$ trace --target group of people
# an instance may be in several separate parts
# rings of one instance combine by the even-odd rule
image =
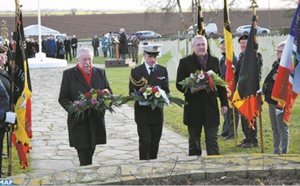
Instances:
[[[223,46],[224,55],[220,63],[218,58],[211,55],[208,51],[208,45],[206,37],[197,34],[192,40],[192,47],[193,53],[181,59],[177,71],[176,86],[178,91],[184,94],[185,100],[188,104],[184,106],[183,122],[187,127],[189,136],[188,139],[188,156],[202,156],[201,137],[202,129],[204,130],[207,155],[219,155],[220,153],[218,142],[218,132],[220,121],[220,111],[224,118],[224,128],[221,134],[228,139],[233,139],[233,118],[239,121],[239,116],[233,117],[233,110],[229,108],[226,87],[217,85],[214,91],[206,92],[206,86],[200,86],[195,88],[191,91],[185,91],[179,83],[191,74],[198,70],[207,71],[211,70],[220,76],[224,78],[226,71],[226,64],[224,64],[225,51],[225,47]],[[87,48],[83,48],[78,51],[76,66],[64,71],[61,86],[59,97],[59,102],[64,109],[68,111],[67,106],[70,102],[74,102],[78,97],[79,92],[89,92],[91,88],[98,89],[106,89],[111,93],[113,93],[111,89],[104,69],[93,66],[93,51]],[[100,115],[91,112],[90,115],[86,114],[83,119],[76,120],[74,114],[68,113],[68,129],[70,146],[76,148],[81,166],[92,164],[93,155],[97,144],[106,144],[106,134],[104,114]],[[157,159],[159,149],[159,145],[162,134],[164,117],[163,108],[157,107],[153,110],[150,105],[137,101],[134,103],[134,116],[137,126],[137,130],[139,138],[139,160],[146,160]],[[141,87],[148,85],[156,86],[170,94],[168,72],[166,68],[157,63],[157,57],[160,51],[161,45],[157,44],[149,45],[143,45],[143,58],[144,62],[132,69],[130,73],[129,90],[129,94],[139,91]],[[274,63],[273,68],[264,83],[263,92],[269,105],[274,141],[274,153],[279,154],[288,152],[288,143],[289,138],[288,127],[282,120],[283,111],[276,110],[276,102],[270,98],[270,93],[275,80],[274,78],[277,71],[279,61],[284,45],[279,44],[276,51],[278,59]],[[257,132],[248,126],[248,121],[241,117],[242,127],[245,139],[238,146],[245,148],[258,147]],[[239,38],[240,47],[242,51],[238,58],[235,57],[233,63],[237,81],[247,43],[248,36],[245,35]],[[261,70],[262,62],[261,54],[258,54],[257,66]],[[219,112],[218,97],[221,105],[221,109]]]
[[[56,41],[53,34],[48,37],[44,38],[44,39],[42,42],[42,52],[46,53],[46,57],[62,59],[66,59],[68,61],[72,61],[72,56],[74,59],[77,53],[78,40],[76,36],[77,35],[73,35],[71,39],[68,35],[63,41],[61,38],[56,39],[58,40]]]
[[[269,114],[273,136],[273,149],[274,154],[284,154],[288,153],[289,141],[289,126],[283,121],[284,109],[277,108],[277,101],[273,100],[271,96],[277,73],[280,61],[285,44],[285,40],[277,45],[276,50],[276,54],[277,58],[274,62],[271,70],[264,80],[263,85],[261,89],[256,92],[259,94],[263,94],[266,102],[268,103],[269,109]],[[236,131],[238,131],[239,118],[241,119],[242,129],[245,138],[242,142],[238,144],[238,147],[247,148],[258,147],[257,130],[257,124],[255,119],[254,124],[254,130],[249,126],[249,122],[243,117],[239,117],[239,114],[237,110],[233,110],[233,108],[229,108],[228,112],[224,116],[224,120],[223,127],[221,135],[225,140],[229,140],[234,138],[234,119],[236,124]],[[242,35],[238,40],[241,51],[238,58],[233,53],[233,67],[235,71],[235,82],[238,83],[239,74],[243,60],[248,40],[248,35]],[[221,73],[221,77],[225,80],[226,69],[225,58],[226,60],[225,51],[225,45],[224,40],[220,42],[223,56],[220,60]],[[261,70],[263,62],[262,56],[258,51],[257,64],[257,68],[259,71],[259,82],[261,79]]]
[[[94,57],[98,57],[99,55],[99,48],[101,48],[104,57],[117,58],[119,58],[116,56],[120,56],[122,59],[131,58],[134,62],[138,63],[139,40],[136,35],[132,34],[133,35],[127,35],[124,28],[119,29],[119,34],[114,34],[111,32],[104,34],[101,40],[97,37],[99,36],[95,34],[92,40],[93,53]],[[115,53],[117,52],[118,54]]]

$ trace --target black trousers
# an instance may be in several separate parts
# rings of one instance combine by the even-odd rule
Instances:
[[[5,128],[1,128],[0,131],[0,142],[1,140],[0,149],[0,177],[2,177],[2,160],[3,146],[4,138],[6,130]]]
[[[189,156],[196,155],[200,156],[202,155],[201,142],[200,143],[202,130],[202,125],[200,126],[188,126],[189,138]],[[205,138],[206,145],[207,155],[219,155],[219,149],[217,140],[218,138],[217,134],[218,132],[218,127],[216,127],[208,128],[204,126]]]
[[[84,166],[93,164],[92,163],[92,160],[95,149],[94,147],[94,149],[88,148],[84,149],[77,149],[78,156],[79,158],[80,166]]]
[[[243,132],[245,137],[244,141],[247,142],[256,142],[254,143],[258,142],[257,137],[257,126],[256,119],[254,123],[255,130],[252,130],[254,129],[248,127],[248,122],[245,118],[241,117],[242,129]]]
[[[146,160],[153,159],[157,159],[157,156],[159,148],[159,144],[161,137],[163,128],[163,124],[161,123],[157,124],[137,123],[137,129],[139,137],[139,154],[140,160]]]

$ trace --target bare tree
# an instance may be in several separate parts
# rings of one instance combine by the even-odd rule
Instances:
[[[162,11],[167,14],[167,13],[174,12],[176,8],[177,6],[181,22],[182,28],[182,30],[185,30],[187,27],[187,25],[183,14],[181,5],[180,0],[144,0],[143,3],[144,6],[147,7],[146,12],[147,13],[151,12]]]

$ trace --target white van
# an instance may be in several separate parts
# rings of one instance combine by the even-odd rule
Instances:
[[[216,24],[214,23],[207,23],[209,24],[205,24],[205,32],[208,37],[213,37],[218,36],[218,29]],[[189,35],[194,34],[196,31],[193,32],[193,26],[190,26],[188,29],[188,31]],[[194,26],[197,31],[197,24],[194,25]]]

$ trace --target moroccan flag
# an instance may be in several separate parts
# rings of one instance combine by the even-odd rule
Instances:
[[[24,34],[22,18],[22,13],[21,11],[17,20],[17,29],[16,33],[17,33],[15,53],[15,77],[14,75],[15,83],[15,107],[14,109],[17,114],[17,126],[14,130],[12,137],[13,144],[14,144],[18,152],[18,155],[20,159],[21,166],[26,169],[27,165],[27,158],[26,156],[31,148],[30,143],[30,138],[32,137],[31,122],[31,94],[32,96],[31,88],[30,77],[27,59],[25,54],[24,45]]]
[[[261,105],[258,104],[258,99],[256,93],[259,88],[259,75],[260,77],[259,69],[257,51],[256,53],[257,46],[254,39],[255,39],[257,19],[256,15],[253,16],[251,31],[249,35],[247,44],[240,70],[239,75],[236,91],[234,92],[233,101],[234,106],[239,112],[249,123],[249,127],[254,128],[254,120],[258,115],[261,110]]]
[[[300,92],[300,68],[299,64],[300,56],[300,40],[299,36],[300,22],[299,18],[300,14],[300,0],[298,6],[293,19],[291,25],[289,32],[283,52],[281,59],[272,93],[272,99],[277,100],[279,108],[284,108],[284,122],[288,124],[290,120],[290,116],[293,105],[295,100],[297,96]]]
[[[229,14],[227,0],[224,0],[224,36],[226,51],[226,68],[225,81],[228,82],[227,89],[227,96],[229,100],[230,104],[232,102],[234,90],[235,88],[235,76],[234,71],[232,67],[233,63],[233,49],[232,36],[230,27]]]

